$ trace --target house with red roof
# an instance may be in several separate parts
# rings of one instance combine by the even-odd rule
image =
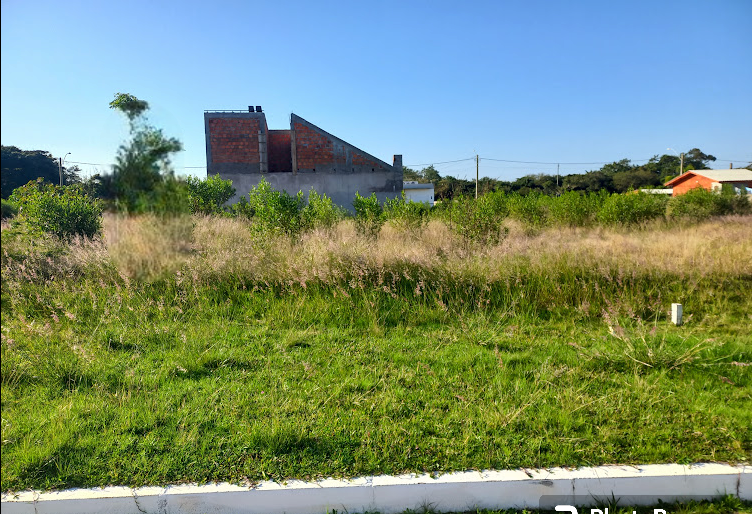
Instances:
[[[746,169],[725,169],[723,170],[690,170],[675,178],[667,182],[665,185],[673,189],[672,196],[683,194],[695,188],[701,187],[711,191],[720,191],[724,184],[730,184],[738,192],[745,192],[752,193],[752,170]]]

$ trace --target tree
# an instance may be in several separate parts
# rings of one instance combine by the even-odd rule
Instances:
[[[403,181],[418,181],[421,179],[421,175],[415,170],[406,166],[403,166]]]
[[[162,188],[166,180],[174,177],[170,159],[173,154],[183,149],[181,142],[176,139],[165,137],[161,130],[149,125],[145,114],[149,107],[147,102],[126,93],[117,93],[114,100],[109,104],[110,108],[118,110],[128,117],[131,138],[119,147],[111,179],[102,181],[110,184],[109,196],[115,197],[127,210],[143,209],[154,200],[151,196],[161,188],[165,192],[172,191],[173,188]]]
[[[439,173],[432,164],[419,172],[424,182],[430,182],[435,184],[442,179]]]
[[[702,169],[709,169],[706,163],[717,160],[713,155],[706,154],[697,148],[693,148],[684,154],[685,171],[691,169],[699,170]]]
[[[59,173],[58,162],[49,152],[41,150],[24,151],[14,146],[2,146],[1,155],[2,170],[1,177],[2,198],[7,199],[14,189],[24,185],[33,180],[41,178],[46,182],[59,184]]]

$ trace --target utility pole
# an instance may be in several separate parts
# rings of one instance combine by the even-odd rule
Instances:
[[[59,172],[60,182],[60,186],[63,186],[63,180],[62,165],[63,161],[67,156],[71,154],[69,151],[63,158],[59,158]]]
[[[558,194],[559,182],[559,170],[560,164],[557,163],[557,173],[556,180],[557,192]]]
[[[479,163],[479,157],[476,153],[476,184],[475,197],[477,200],[478,196],[478,191]]]
[[[683,174],[683,167],[684,157],[684,153],[681,153],[680,156],[680,175]]]

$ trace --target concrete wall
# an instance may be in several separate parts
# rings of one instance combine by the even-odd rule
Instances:
[[[391,174],[383,172],[378,173],[354,173],[343,175],[331,173],[297,173],[233,174],[222,173],[221,178],[232,180],[236,193],[229,203],[234,203],[244,196],[264,178],[275,189],[294,195],[302,190],[306,199],[310,190],[314,189],[320,193],[325,193],[336,204],[353,211],[352,203],[358,191],[363,197],[375,192],[378,199],[383,203],[386,199],[398,197],[401,193],[399,186],[395,184],[395,191],[383,191],[383,185],[392,180]]]
[[[405,200],[414,202],[423,203],[433,206],[434,204],[434,184],[421,184],[414,181],[404,181],[403,185]]]
[[[374,193],[381,202],[401,195],[403,174],[401,156],[397,155],[391,165],[334,136],[292,113],[290,130],[267,130],[264,113],[233,113],[205,112],[205,124],[207,147],[207,173],[211,175],[219,173],[222,178],[232,180],[237,193],[229,202],[235,203],[264,177],[275,189],[294,194],[301,190],[307,195],[311,188],[332,198],[333,202],[352,211],[356,191],[365,197]]]

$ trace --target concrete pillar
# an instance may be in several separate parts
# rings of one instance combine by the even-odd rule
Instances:
[[[259,130],[258,134],[259,146],[259,153],[260,173],[268,173],[268,164],[267,141],[267,134],[263,130]]]
[[[682,315],[683,313],[682,304],[672,303],[672,323],[678,326],[682,325]]]

